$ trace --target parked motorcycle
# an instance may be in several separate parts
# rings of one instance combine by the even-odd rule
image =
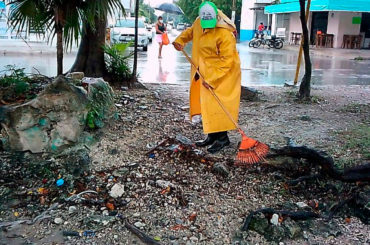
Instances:
[[[257,48],[261,46],[262,45],[266,45],[270,47],[271,48],[280,49],[282,48],[284,44],[282,39],[278,38],[274,35],[271,36],[266,38],[265,40],[264,35],[259,35],[257,34],[255,38],[252,39],[249,43],[249,47]]]
[[[250,47],[255,47],[257,41],[261,39],[263,39],[263,34],[259,34],[256,32],[253,39],[251,41],[250,39],[249,46]]]

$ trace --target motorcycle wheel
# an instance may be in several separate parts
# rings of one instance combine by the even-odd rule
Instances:
[[[262,41],[260,40],[258,40],[254,42],[253,47],[256,48],[260,47],[262,43]]]
[[[281,49],[283,46],[283,42],[280,40],[276,40],[278,41],[275,41],[274,47],[277,49]]]
[[[253,40],[252,39],[249,43],[249,47],[253,47],[253,45],[255,41]]]

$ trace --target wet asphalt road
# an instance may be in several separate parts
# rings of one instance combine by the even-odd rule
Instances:
[[[238,49],[240,54],[242,74],[242,84],[247,86],[282,85],[286,82],[292,83],[294,77],[297,58],[297,53],[293,51],[287,50],[257,49],[249,48],[246,43],[238,44]],[[163,48],[163,59],[158,59],[158,45],[153,38],[153,42],[149,47],[147,52],[139,51],[138,70],[140,79],[145,83],[165,83],[174,84],[189,83],[190,65],[182,54],[178,52],[170,45]],[[370,60],[356,61],[343,58],[336,58],[321,56],[312,56],[313,74],[312,80],[314,85],[370,85]],[[10,54],[5,55],[0,54],[0,72],[7,64],[15,64],[20,67],[25,67],[27,72],[39,72],[46,75],[52,76],[56,74],[56,57],[52,54],[40,54],[34,55],[20,54],[22,55]],[[73,64],[76,52],[69,54],[65,54],[64,61],[64,71],[68,70]],[[191,45],[185,49],[191,54]],[[174,40],[175,36],[170,34],[170,40]]]
[[[238,44],[238,47],[241,61],[242,77],[242,84],[247,86],[282,85],[286,82],[291,84],[294,79],[298,56],[296,52],[288,50],[256,49],[248,47],[246,43]],[[165,46],[163,49],[163,58],[158,60],[158,45],[154,42],[149,48],[148,53],[141,53],[139,57],[139,65],[138,69],[142,80],[147,83],[187,83],[189,79],[189,74],[190,66],[181,52],[177,52],[172,46]],[[313,74],[312,79],[313,85],[370,85],[370,61],[356,61],[347,59],[318,56],[312,56]],[[191,53],[190,45],[186,50]],[[304,69],[302,64],[301,71]],[[300,77],[304,74],[301,72]]]

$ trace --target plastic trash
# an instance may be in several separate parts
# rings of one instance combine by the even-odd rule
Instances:
[[[192,122],[193,124],[197,124],[202,122],[202,119],[200,115],[196,115],[192,117]]]
[[[191,140],[184,136],[180,134],[176,135],[175,139],[179,141],[181,144],[186,145],[192,146],[193,144],[193,142]]]
[[[149,158],[153,159],[154,157],[155,159],[155,155],[156,154],[153,153],[149,154]]]
[[[59,179],[56,181],[56,185],[59,187],[64,185],[64,179]]]
[[[180,145],[174,144],[176,145],[170,145],[168,148],[169,150],[173,152],[177,152],[181,150],[181,149]]]

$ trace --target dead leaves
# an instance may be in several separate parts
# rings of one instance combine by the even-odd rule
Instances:
[[[195,222],[197,217],[197,213],[194,212],[192,213],[191,214],[188,219],[190,220],[188,221]]]

